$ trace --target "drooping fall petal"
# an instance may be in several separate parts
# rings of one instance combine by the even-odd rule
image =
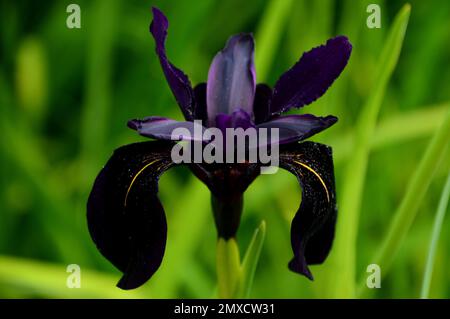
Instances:
[[[337,214],[333,163],[331,148],[322,144],[310,142],[291,144],[280,150],[280,167],[289,171],[297,177],[302,189],[301,204],[291,224],[291,241],[294,257],[289,263],[289,268],[293,271],[301,274],[312,280],[313,276],[308,266],[322,263],[327,257],[332,245]]]
[[[165,250],[167,228],[164,210],[157,196],[158,188],[158,180],[161,174],[173,165],[170,155],[170,151],[173,144],[169,142],[154,141],[127,145],[115,150],[112,156],[97,177],[87,203],[87,214],[89,230],[92,238],[100,252],[116,267],[124,274],[117,286],[123,289],[134,289],[145,283],[160,266]]]

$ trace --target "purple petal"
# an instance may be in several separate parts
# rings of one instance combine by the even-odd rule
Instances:
[[[270,116],[270,103],[272,96],[272,88],[265,84],[261,83],[256,86],[255,97],[254,101],[253,110],[255,118],[255,123],[258,124],[264,122],[268,120]]]
[[[215,127],[219,128],[222,132],[225,132],[226,128],[231,128],[233,127],[231,121],[232,123],[232,119],[231,115],[225,114],[220,114],[216,116],[216,122]]]
[[[194,87],[195,101],[194,115],[194,119],[201,120],[203,125],[207,125],[207,119],[206,98],[206,83],[199,83]]]
[[[294,256],[289,263],[289,269],[303,275],[312,281],[313,277],[308,265],[321,264],[326,260],[333,243],[337,213],[334,171],[331,147],[322,144],[309,142],[290,144],[280,150],[280,167],[289,171],[297,177],[302,189],[301,204],[291,224],[291,243]]]
[[[220,114],[216,116],[216,122],[215,126],[224,132],[226,128],[242,128],[245,130],[250,127],[254,127],[254,125],[249,114],[245,111],[241,109],[236,109],[231,115],[227,114]]]
[[[239,107],[251,115],[255,93],[256,79],[254,65],[254,41],[252,35],[248,34],[242,34],[231,37],[228,41],[225,48],[216,55],[209,69],[207,87],[207,112],[210,125],[214,125],[217,114],[230,114]]]
[[[258,129],[264,128],[268,129],[268,136],[270,136],[270,129],[275,128],[279,128],[279,144],[284,144],[303,140],[322,131],[337,122],[337,118],[333,116],[319,117],[308,114],[304,114],[300,115],[293,115],[281,116],[267,122],[257,125]]]
[[[152,10],[154,18],[150,26],[150,31],[154,38],[156,45],[156,52],[158,56],[167,81],[186,119],[191,120],[193,119],[194,95],[189,79],[183,72],[170,63],[166,55],[165,48],[165,42],[167,35],[167,31],[169,24],[167,19],[159,9],[153,7]]]
[[[289,70],[282,75],[274,86],[273,96],[270,111],[272,115],[279,114],[288,110],[293,107],[298,108],[311,103],[324,94],[334,81],[340,74],[346,65],[351,54],[352,46],[346,37],[339,36],[332,39],[328,40],[326,44],[313,49],[303,54],[299,61]]]
[[[232,122],[233,128],[241,128],[246,129],[250,127],[254,127],[254,125],[251,118],[251,115],[245,111],[241,109],[236,109],[232,114]]]
[[[136,130],[141,135],[161,140],[181,140],[198,141],[202,141],[202,136],[205,129],[203,126],[194,122],[182,122],[162,117],[152,116],[154,117],[149,117],[142,120],[137,119],[128,121],[128,126],[132,129]],[[172,134],[174,130],[179,128],[184,129],[186,133],[178,134],[172,139]]]
[[[95,181],[87,203],[87,216],[89,232],[99,251],[116,267],[124,274],[118,284],[121,289],[133,289],[142,285],[154,274],[161,264],[165,250],[167,230],[165,212],[158,198],[158,180],[161,174],[174,165],[171,158],[171,151],[173,144],[169,142],[153,141],[127,145],[117,149],[100,172]]]

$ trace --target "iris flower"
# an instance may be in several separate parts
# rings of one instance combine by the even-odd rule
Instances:
[[[149,28],[156,45],[156,52],[166,79],[186,121],[153,116],[140,120],[130,120],[127,125],[142,135],[157,140],[132,144],[118,148],[97,176],[87,203],[87,215],[90,234],[100,253],[124,274],[117,285],[123,289],[131,289],[139,287],[151,278],[162,262],[165,249],[167,230],[166,219],[162,204],[158,198],[158,178],[168,169],[176,165],[171,158],[171,150],[176,142],[171,140],[171,134],[174,128],[185,128],[192,132],[195,120],[202,120],[204,127],[230,128],[279,128],[279,166],[295,175],[302,189],[301,203],[291,225],[291,241],[293,256],[287,267],[291,270],[313,280],[309,265],[323,263],[332,247],[337,214],[332,151],[330,147],[319,143],[301,141],[333,125],[337,120],[335,116],[318,117],[309,114],[295,115],[279,115],[289,110],[306,106],[322,96],[346,66],[352,47],[347,38],[342,35],[328,40],[325,44],[304,53],[297,63],[280,77],[272,88],[265,84],[256,84],[256,74],[254,64],[254,41],[251,34],[239,34],[231,37],[223,50],[215,56],[210,67],[206,83],[201,83],[193,88],[187,76],[170,62],[166,54],[165,44],[169,22],[162,12],[153,7],[153,20]],[[242,212],[244,192],[260,173],[261,164],[244,162],[235,164],[201,163],[184,164],[210,189],[212,201],[212,208],[219,238],[228,239],[235,238]]]

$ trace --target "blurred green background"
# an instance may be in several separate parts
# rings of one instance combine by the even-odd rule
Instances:
[[[340,206],[337,239],[331,255],[324,265],[311,267],[316,279],[314,283],[289,271],[286,266],[291,256],[289,227],[300,200],[300,189],[295,177],[283,171],[273,175],[259,177],[246,193],[244,211],[238,238],[241,251],[245,251],[254,230],[263,218],[267,223],[267,233],[250,296],[258,298],[312,298],[345,297],[419,298],[435,214],[449,168],[449,152],[440,146],[417,177],[423,155],[450,109],[450,1],[411,1],[411,14],[399,60],[384,90],[378,91],[382,64],[382,49],[389,45],[388,35],[395,16],[406,1],[380,1],[382,24],[380,30],[366,27],[367,5],[375,1],[240,0],[114,1],[108,0],[80,1],[82,29],[66,28],[68,1],[0,1],[0,298],[62,297],[101,298],[117,297],[160,298],[170,297],[199,298],[215,297],[216,287],[215,261],[216,232],[209,204],[209,191],[184,168],[173,168],[160,181],[160,194],[168,219],[168,244],[161,268],[144,287],[125,293],[114,286],[121,275],[97,251],[88,234],[85,215],[86,200],[95,177],[116,147],[144,139],[126,127],[127,119],[152,115],[182,118],[161,71],[148,28],[151,18],[150,6],[155,5],[165,12],[170,22],[167,50],[172,61],[187,73],[194,84],[205,81],[210,61],[231,34],[252,31],[256,38],[257,81],[271,84],[307,50],[338,34],[347,35],[354,47],[348,67],[324,97],[299,112],[339,116],[338,124],[313,139],[331,145],[334,149],[338,199]],[[445,218],[437,250],[429,297],[450,298],[450,218]],[[381,266],[382,288],[369,291],[364,285],[367,265],[377,261],[376,255],[385,239],[398,248],[394,251],[386,250],[392,259],[391,268]],[[78,264],[81,268],[81,289],[67,289],[67,264]],[[417,185],[409,190],[409,205],[399,209],[413,180]],[[402,229],[404,236],[386,239],[391,226],[395,235]],[[449,140],[447,130],[439,142],[446,146]],[[375,128],[361,121],[371,117]],[[362,177],[359,187],[348,182]],[[363,111],[380,107],[373,115]],[[397,228],[390,223],[398,216]],[[352,163],[359,164],[352,172]],[[370,95],[381,91],[381,96]]]

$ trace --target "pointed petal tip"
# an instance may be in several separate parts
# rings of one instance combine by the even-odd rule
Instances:
[[[253,64],[255,44],[254,40],[253,35],[252,33],[239,33],[229,37],[223,49],[219,51],[218,55],[219,54],[226,54],[231,51],[235,49],[236,47],[240,47],[245,48],[245,44],[249,43],[248,44],[248,49],[249,53],[248,53],[251,57],[251,63]]]
[[[337,44],[342,48],[344,52],[346,52],[348,56],[347,59],[349,58],[353,47],[350,41],[347,36],[341,35],[339,35],[335,37],[330,39],[327,42],[327,46],[330,42],[334,42]]]
[[[327,125],[326,128],[334,124],[338,121],[337,117],[333,115],[321,116],[316,116],[312,114],[307,113],[305,114],[298,114],[279,116],[280,117],[273,119],[275,120],[279,120],[292,118],[293,119],[298,118],[302,118],[306,120],[312,120],[317,121],[324,125]]]
[[[135,130],[139,130],[141,126],[140,123],[140,121],[136,119],[132,119],[134,120],[130,120],[127,122],[127,126],[131,129]]]
[[[136,285],[130,285],[126,278],[126,275],[123,275],[122,277],[116,285],[119,288],[123,290],[131,290],[136,288],[140,286]]]
[[[146,283],[151,276],[150,277],[145,279],[146,280],[136,280],[136,278],[133,279],[131,275],[125,272],[119,281],[116,285],[119,288],[123,290],[132,290],[140,287]]]
[[[289,269],[294,272],[302,275],[308,278],[309,280],[314,281],[314,278],[305,261],[302,262],[302,261],[295,257],[289,262],[288,267]]]
[[[352,46],[347,36],[343,35],[338,35],[333,38],[330,39],[326,42],[333,41],[337,41],[351,48]]]
[[[168,20],[164,13],[156,7],[152,7],[152,10],[153,18],[150,24],[150,32],[156,37],[159,32],[157,31],[159,31],[163,34],[165,39],[166,31],[168,28]]]
[[[338,122],[338,118],[337,117],[332,115],[329,115],[324,117],[324,121],[326,121],[329,125],[329,126],[333,125]]]
[[[162,13],[162,12],[158,7],[154,6],[151,7],[152,13],[156,14],[155,13],[155,12],[158,13]]]
[[[127,125],[130,128],[137,131],[140,135],[160,140],[173,141],[178,140],[204,141],[203,136],[196,132],[200,132],[203,134],[205,127],[195,122],[187,121],[177,121],[172,119],[156,116],[150,116],[142,119],[135,119],[128,121]]]
[[[254,46],[254,38],[252,33],[239,33],[229,37],[226,44],[224,49],[222,51],[226,50],[227,49],[234,44],[238,42],[243,42],[247,41],[250,42],[251,45]]]
[[[168,20],[164,13],[158,8],[154,6],[151,7],[153,8],[151,8],[154,20],[157,19],[161,19],[163,21],[168,22]]]
[[[240,40],[243,41],[249,41],[252,45],[253,47],[255,42],[254,40],[253,33],[241,33],[240,36]]]

